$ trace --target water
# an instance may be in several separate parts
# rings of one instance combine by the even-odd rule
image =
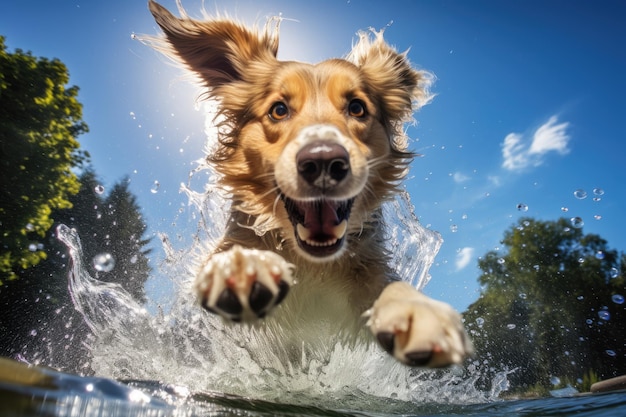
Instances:
[[[97,376],[79,376],[38,368],[33,371],[38,377],[26,384],[8,380],[0,365],[0,415],[197,416],[220,416],[317,415],[321,416],[440,415],[562,415],[584,412],[600,415],[626,409],[624,394],[615,394],[518,401],[501,401],[498,396],[508,388],[508,369],[499,370],[497,365],[468,361],[465,366],[436,371],[407,368],[389,357],[375,345],[357,344],[330,337],[309,345],[284,347],[281,331],[262,322],[257,326],[230,325],[200,309],[190,291],[195,259],[210,249],[223,233],[225,200],[214,186],[211,175],[202,192],[193,191],[189,185],[181,185],[199,222],[193,245],[183,250],[174,250],[167,235],[161,234],[165,258],[161,263],[162,274],[168,279],[173,290],[168,303],[150,311],[138,303],[118,285],[100,281],[89,275],[83,256],[78,232],[62,225],[56,234],[70,250],[68,286],[73,303],[91,333],[84,342],[90,354],[82,368]],[[420,289],[429,281],[428,270],[441,244],[440,235],[422,227],[415,216],[407,195],[402,194],[384,206],[385,218],[395,218],[388,231],[392,261],[399,276],[411,277],[411,284]],[[65,349],[63,341],[50,336],[45,349],[52,351]]]
[[[330,405],[326,403],[292,404],[278,401],[274,402],[211,391],[193,392],[182,386],[153,381],[116,381],[104,378],[80,377],[40,368],[22,369],[23,374],[32,373],[30,385],[0,382],[0,416],[89,416],[112,417],[131,415],[135,417],[250,416],[426,416],[434,415],[445,416],[610,416],[624,415],[626,409],[626,392],[524,400],[494,401],[476,404],[456,404],[427,402],[413,403],[377,397],[361,397],[355,406],[349,397]],[[0,362],[0,371],[6,366]]]

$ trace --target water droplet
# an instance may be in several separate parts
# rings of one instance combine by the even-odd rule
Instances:
[[[478,326],[482,328],[482,327],[484,324],[485,320],[481,317],[480,317],[476,319],[476,322]]]
[[[450,229],[452,233],[456,233],[458,230],[458,226],[456,224],[452,224],[451,226],[450,224]]]
[[[35,228],[33,224],[32,223],[28,223],[25,227],[27,231],[31,232],[35,230]]]
[[[597,196],[601,196],[604,195],[604,190],[600,188],[594,188],[593,190],[593,194]]]
[[[522,203],[518,203],[517,205],[517,209],[518,211],[527,212],[528,210],[528,206],[526,204]]]
[[[571,218],[570,221],[573,227],[578,229],[583,227],[584,226],[584,222],[582,218],[577,216]]]
[[[504,258],[500,258],[497,260],[498,264],[502,264],[501,265],[505,263],[506,262]]]
[[[601,201],[601,198],[599,197],[594,197],[592,200],[592,201],[597,202]]]
[[[520,293],[519,296],[522,299],[527,299],[527,294],[525,293]]]
[[[136,117],[135,113],[131,111],[129,114],[132,119],[135,120],[136,118]]]
[[[562,208],[561,206],[561,211],[563,212],[567,212],[569,211],[568,207],[563,206]]]
[[[593,320],[591,319],[586,319],[586,324],[590,325],[593,324]]]
[[[28,248],[30,252],[36,252],[38,250],[37,245],[38,244],[32,243],[30,244],[29,244]]]
[[[508,326],[506,326],[508,330],[512,330],[516,328],[516,324],[512,323],[508,324],[506,325]]]
[[[586,260],[582,257],[581,256],[578,260],[578,261],[579,264],[583,264],[585,261]]]
[[[616,355],[616,352],[612,350],[608,349],[606,350],[605,351],[605,352],[608,356],[613,357],[617,356]]]
[[[609,311],[603,309],[603,310],[598,311],[598,317],[602,320],[606,321],[610,320],[611,316],[611,315]]]
[[[584,300],[584,296],[583,295],[579,295],[577,298],[577,300],[581,301]]]
[[[593,216],[595,220],[601,220],[602,218],[602,216],[601,215],[597,215],[597,214]]]
[[[155,180],[153,186],[150,190],[150,192],[154,194],[158,193],[158,192],[160,185],[159,181],[157,180]]]
[[[624,296],[623,296],[619,294],[614,294],[612,297],[612,301],[616,304],[623,304],[625,300]]]
[[[105,190],[105,187],[99,184],[94,188],[95,193],[98,194],[103,194]]]
[[[463,214],[461,218],[462,220],[466,220],[468,218],[467,214]]]
[[[552,376],[550,379],[550,383],[555,386],[560,384],[561,382],[560,378],[556,376]]]
[[[100,272],[109,272],[114,269],[115,265],[115,260],[111,254],[107,253],[100,253],[93,258],[93,265],[96,270]]]
[[[574,196],[578,199],[585,199],[587,196],[587,192],[584,190],[582,189],[578,189],[574,191]]]
[[[619,276],[619,272],[617,268],[613,267],[610,271],[610,277],[613,279],[617,278]]]
[[[130,263],[133,264],[137,263],[138,257],[137,255],[133,255],[130,259]]]
[[[34,329],[30,331],[30,335],[32,336],[36,336],[38,334],[37,330]]]
[[[599,251],[596,252],[595,257],[597,259],[601,260],[605,258],[605,256],[604,252],[599,250]]]

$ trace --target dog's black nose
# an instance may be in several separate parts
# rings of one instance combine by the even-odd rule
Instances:
[[[325,188],[332,187],[346,178],[350,171],[349,155],[346,149],[342,146],[338,144],[330,142],[314,142],[302,148],[296,155],[296,162],[299,175],[308,183],[319,188]]]

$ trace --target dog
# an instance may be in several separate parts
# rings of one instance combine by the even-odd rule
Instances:
[[[353,340],[377,340],[383,349],[405,365],[424,367],[442,367],[462,362],[472,351],[472,345],[464,329],[460,315],[447,304],[429,298],[395,275],[386,248],[381,205],[394,197],[414,155],[408,149],[403,127],[418,107],[429,100],[430,74],[412,68],[407,58],[385,42],[382,32],[363,32],[346,59],[332,59],[313,64],[277,60],[279,18],[269,20],[264,31],[248,27],[228,18],[191,19],[179,5],[182,17],[176,17],[165,8],[152,0],[148,7],[165,35],[155,42],[157,49],[195,73],[206,91],[204,97],[218,102],[218,146],[206,157],[219,176],[219,186],[227,192],[232,202],[225,234],[213,252],[203,259],[194,284],[202,307],[230,322],[254,323],[262,319],[286,331],[296,344],[334,335]]]

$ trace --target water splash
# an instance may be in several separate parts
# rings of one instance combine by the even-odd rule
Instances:
[[[175,292],[170,312],[151,315],[118,285],[99,281],[90,276],[82,260],[82,250],[77,232],[62,225],[57,229],[58,237],[70,248],[71,266],[69,277],[69,289],[76,309],[81,313],[94,336],[90,348],[93,357],[91,367],[99,375],[119,379],[159,380],[188,387],[193,391],[217,391],[274,401],[304,403],[322,400],[328,405],[335,400],[339,406],[349,399],[359,402],[367,398],[391,398],[401,401],[476,403],[495,399],[502,390],[501,383],[487,391],[482,391],[475,386],[482,374],[457,368],[436,372],[406,368],[386,355],[375,345],[352,345],[340,340],[329,340],[312,350],[303,345],[297,361],[280,349],[281,332],[264,325],[250,326],[230,325],[200,309],[190,291],[189,258],[209,247],[198,238],[193,247],[186,251],[174,251],[166,235],[161,235],[166,255],[164,266],[167,272],[174,282]],[[400,219],[389,230],[391,252],[395,254],[394,265],[399,276],[412,277],[411,283],[421,289],[428,280],[428,270],[442,241],[439,234],[422,228],[414,215],[406,194],[401,194],[396,200],[386,205],[383,211]],[[199,231],[211,240],[219,238],[219,224],[224,221],[222,204],[219,195],[213,192],[197,193],[183,186],[193,205],[201,204]]]

